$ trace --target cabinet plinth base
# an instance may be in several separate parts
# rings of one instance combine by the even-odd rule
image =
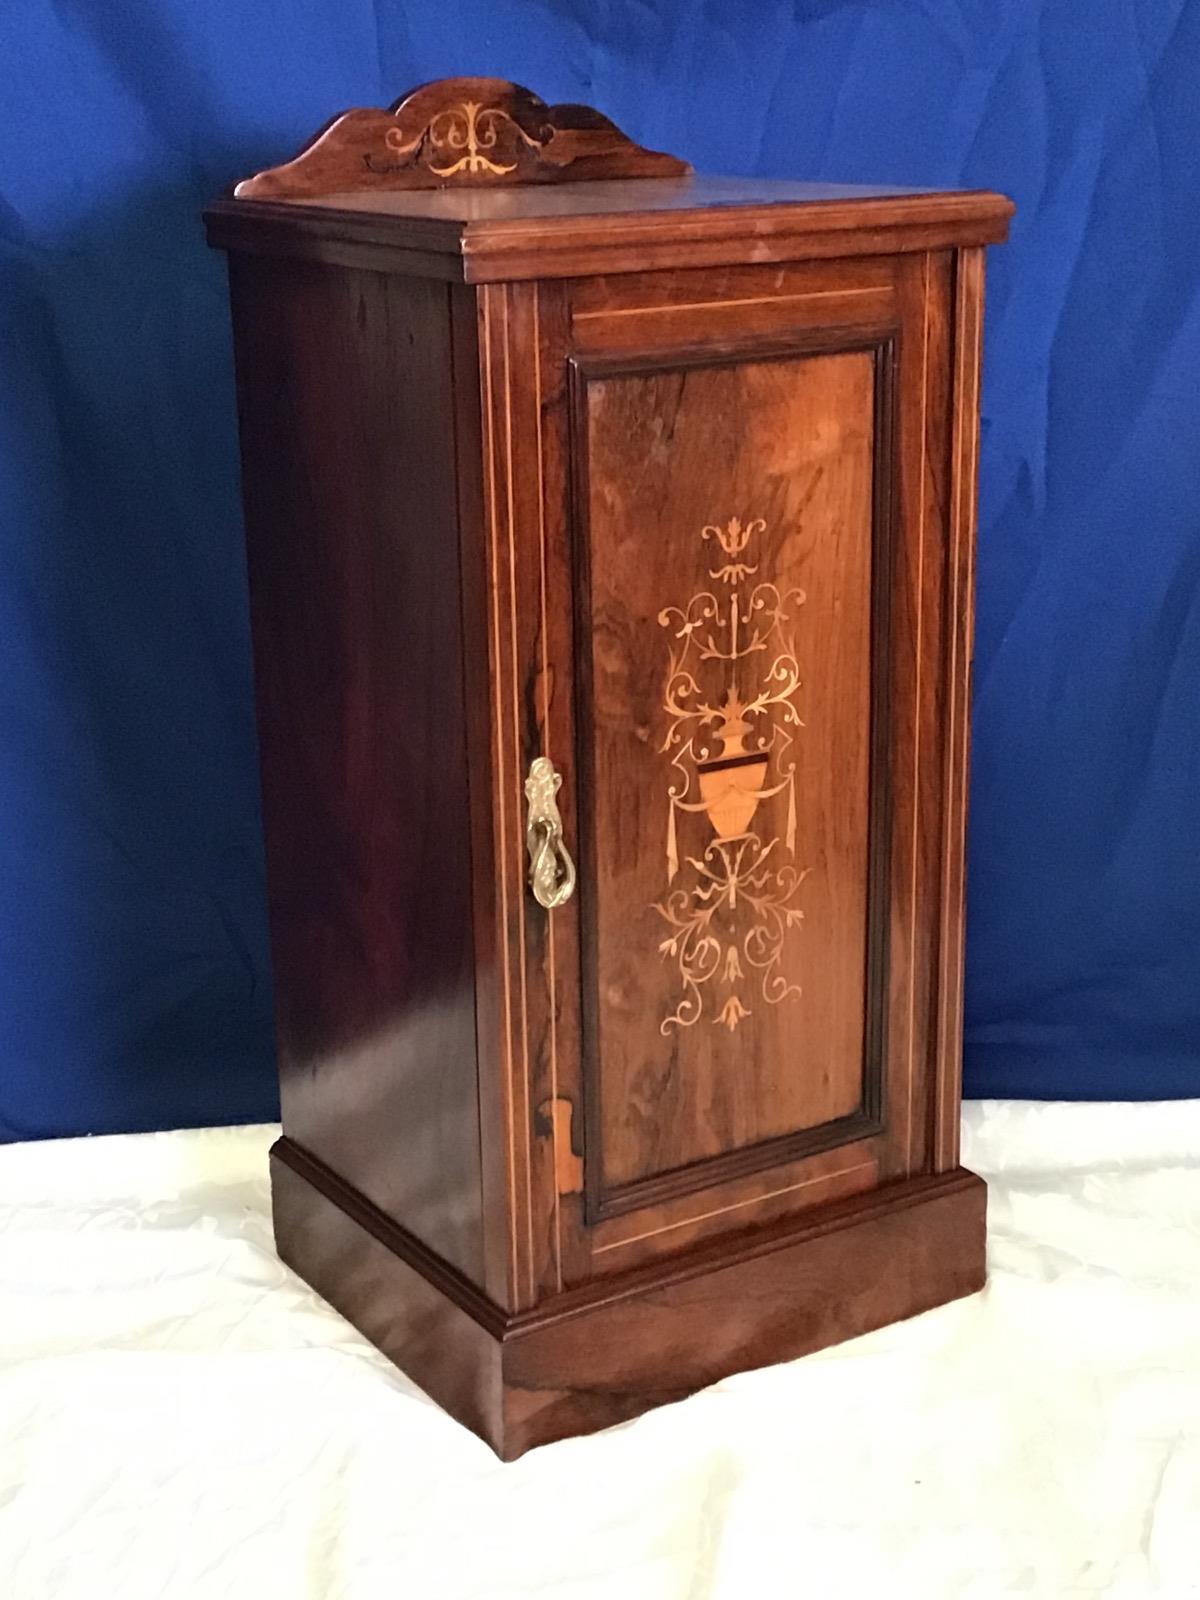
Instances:
[[[733,1373],[798,1357],[971,1293],[984,1286],[986,1189],[981,1180],[963,1169],[901,1183],[686,1253],[662,1263],[569,1292],[528,1311],[507,1314],[286,1137],[274,1146],[271,1163],[275,1232],[281,1257],[444,1408],[511,1461],[533,1446],[606,1427],[681,1397]]]

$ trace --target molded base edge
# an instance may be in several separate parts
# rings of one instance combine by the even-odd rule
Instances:
[[[982,1180],[963,1169],[903,1182],[763,1228],[719,1240],[666,1261],[566,1293],[527,1312],[507,1313],[285,1136],[270,1152],[275,1232],[281,1258],[443,1407],[510,1461],[533,1446],[612,1425],[740,1371],[801,1356],[977,1291],[985,1282],[986,1190]]]

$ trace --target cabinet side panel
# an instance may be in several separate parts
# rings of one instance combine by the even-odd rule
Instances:
[[[483,1256],[469,804],[449,288],[442,283],[309,263],[233,258],[231,267],[279,1063],[285,1131],[297,1142],[463,1273],[480,1282]]]

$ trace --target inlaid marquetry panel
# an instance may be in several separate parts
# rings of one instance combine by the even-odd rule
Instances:
[[[880,846],[871,745],[887,684],[871,682],[871,658],[886,616],[886,584],[879,582],[875,473],[879,399],[890,361],[889,344],[850,349],[784,351],[758,359],[581,365],[574,400],[582,687],[579,704],[586,1164],[594,1213],[637,1200],[667,1173],[693,1183],[712,1182],[721,1163],[759,1146],[766,1161],[796,1154],[805,1136],[861,1137],[879,1108],[882,905],[871,903],[872,851]]]

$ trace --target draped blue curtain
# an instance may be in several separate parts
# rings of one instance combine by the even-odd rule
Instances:
[[[435,7],[394,0],[10,0],[0,20],[0,1138],[266,1118],[275,1111],[260,839],[224,262],[203,245],[199,209],[232,179],[287,155],[336,108],[386,103],[415,82],[462,72],[510,76],[551,99],[594,102],[644,143],[681,152],[706,171],[1004,189],[1019,202],[1011,245],[992,254],[985,376],[967,1010],[967,1092],[1094,1098],[1200,1094],[1200,823],[1198,811],[1200,500],[1200,4],[1189,0],[704,0],[443,0]]]

